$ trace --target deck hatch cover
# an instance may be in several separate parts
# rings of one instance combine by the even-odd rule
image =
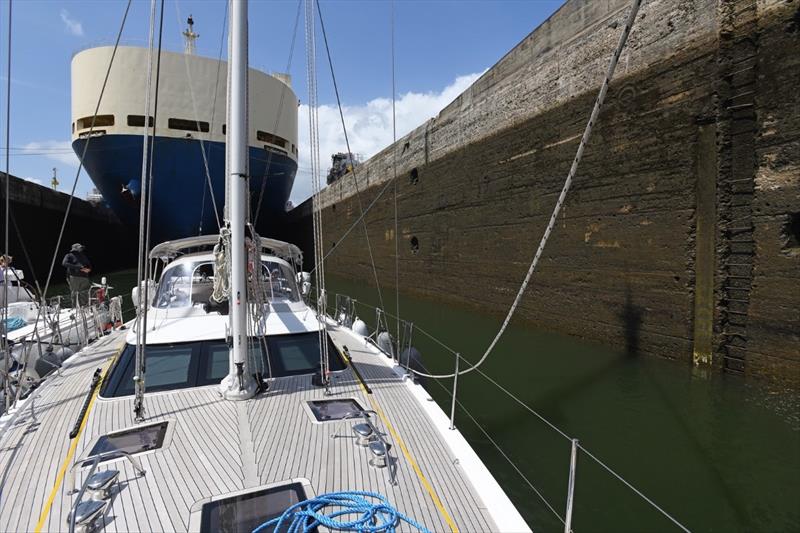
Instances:
[[[249,533],[265,522],[281,515],[287,508],[308,498],[302,484],[297,482],[289,483],[209,502],[202,506],[200,532],[243,533]],[[311,532],[318,533],[317,528],[313,528]],[[269,532],[275,531],[269,528]]]
[[[312,413],[318,422],[323,422],[341,420],[347,418],[351,418],[355,415],[359,415],[363,412],[363,408],[353,399],[338,399],[334,400],[315,400],[307,402]]]
[[[90,452],[89,457],[108,452],[120,450],[132,454],[136,454],[160,448],[163,444],[168,422],[164,421],[157,424],[137,427],[101,436],[97,441]],[[112,460],[122,456],[122,454],[112,454],[104,457],[103,461]]]

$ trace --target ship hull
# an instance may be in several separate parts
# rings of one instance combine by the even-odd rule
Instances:
[[[156,136],[153,145],[153,178],[151,226],[151,242],[158,242],[195,235],[219,233],[214,208],[215,201],[221,219],[224,200],[225,144],[220,142],[205,141],[202,147],[199,140]],[[84,167],[109,206],[125,224],[137,226],[139,219],[142,159],[142,135],[103,135],[91,138],[83,161]],[[297,169],[297,163],[291,158],[279,152],[250,146],[249,159],[252,217],[260,234],[270,235],[270,226],[284,213]],[[72,146],[78,157],[82,157],[87,139],[76,139]],[[213,202],[210,195],[203,154],[203,147],[213,190]],[[257,220],[255,216],[263,184],[264,191]]]

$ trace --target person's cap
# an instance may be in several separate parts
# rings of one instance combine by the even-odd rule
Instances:
[[[78,243],[72,244],[71,251],[81,251],[85,248],[82,244]]]

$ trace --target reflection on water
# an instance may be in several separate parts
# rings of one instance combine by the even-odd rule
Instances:
[[[575,339],[539,332],[519,325],[510,327],[482,370],[597,456],[693,531],[793,531],[800,529],[800,406],[799,393],[716,373],[703,377],[689,365],[650,357],[628,357],[637,350],[639,310],[628,305],[619,314],[630,327],[627,350],[617,352]],[[570,447],[567,441],[475,372],[459,379],[458,396],[469,412],[562,516],[565,508]],[[677,531],[675,526],[591,460],[579,454],[573,526],[576,531]],[[403,295],[400,315],[434,334],[469,360],[477,361],[500,326],[500,319]],[[563,526],[461,409],[456,411],[456,423],[535,530],[562,531]],[[424,364],[435,373],[452,371],[453,357],[417,333],[413,344],[422,351]],[[351,281],[328,279],[328,291],[345,293],[373,306],[378,300],[375,290]],[[443,388],[431,379],[425,387],[448,414],[452,379],[442,382]],[[394,310],[394,294],[384,291],[386,308]],[[372,324],[374,312],[361,307],[362,319]]]

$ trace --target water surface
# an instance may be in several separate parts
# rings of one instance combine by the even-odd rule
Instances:
[[[693,531],[800,531],[800,393],[739,377],[713,373],[703,376],[688,364],[651,357],[632,357],[580,340],[541,332],[513,323],[481,370],[581,444]],[[535,530],[564,531],[562,524],[470,418],[470,414],[562,517],[566,504],[570,443],[475,371],[459,379],[458,397],[465,407],[456,409],[456,423]],[[680,530],[584,454],[579,453],[573,523],[575,531],[651,532]],[[500,319],[402,294],[400,314],[430,332],[473,362],[481,356],[501,324]],[[422,352],[425,366],[436,372],[453,371],[453,356],[417,332],[412,343]],[[348,294],[372,306],[379,301],[375,289],[341,279],[328,279],[328,291]],[[429,380],[425,387],[448,414],[452,380]],[[374,324],[374,311],[360,305],[359,312],[369,325]],[[384,304],[392,313],[395,307],[393,290],[384,291]]]

